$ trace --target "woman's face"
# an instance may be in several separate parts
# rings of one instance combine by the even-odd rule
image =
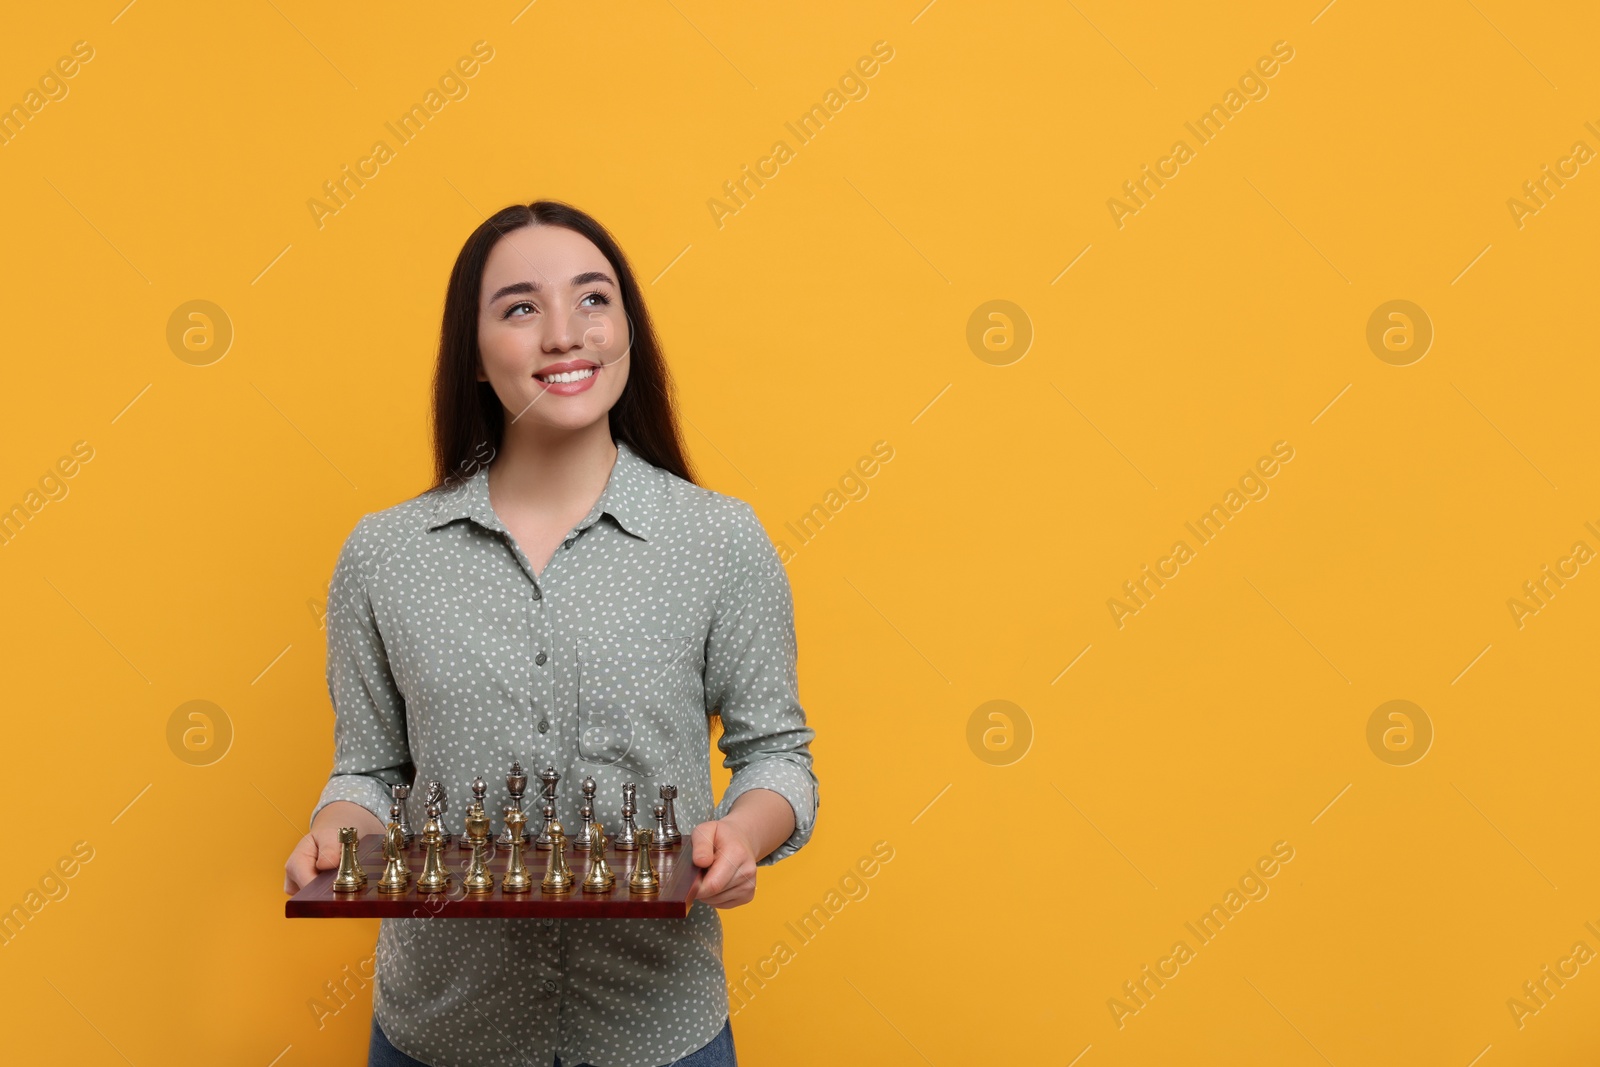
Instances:
[[[478,329],[480,358],[478,380],[489,382],[507,413],[508,430],[544,428],[574,431],[605,418],[626,385],[631,331],[613,268],[597,247],[584,236],[563,227],[536,224],[516,229],[500,239],[491,251],[484,272]]]

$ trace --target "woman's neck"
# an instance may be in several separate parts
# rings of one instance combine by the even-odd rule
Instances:
[[[491,502],[498,514],[509,521],[513,515],[531,519],[573,521],[570,516],[582,517],[602,493],[619,454],[610,432],[608,420],[600,420],[592,426],[578,431],[540,432],[507,425],[502,448],[489,467],[488,479]]]

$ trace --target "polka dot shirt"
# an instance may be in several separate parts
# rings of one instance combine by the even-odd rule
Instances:
[[[676,818],[686,839],[697,823],[725,816],[738,796],[751,788],[771,789],[790,800],[798,828],[761,866],[797,852],[812,834],[818,803],[805,712],[798,701],[792,595],[776,549],[748,503],[692,484],[650,463],[620,440],[605,491],[538,575],[490,505],[486,466],[468,480],[362,516],[337,557],[328,607],[327,681],[335,713],[335,765],[315,810],[335,800],[354,801],[387,822],[392,784],[415,782],[406,811],[415,830],[424,823],[426,783],[437,779],[446,790],[445,829],[460,835],[474,777],[490,783],[489,811],[499,834],[505,775],[515,760],[531,775],[525,810],[540,806],[540,771],[559,771],[557,819],[576,826],[583,778],[597,781],[595,818],[613,835],[621,826],[622,785],[635,782],[643,827],[662,784],[677,785]],[[709,1043],[729,1016],[717,910],[697,900],[683,919],[384,919],[377,946],[376,1021],[398,1049],[436,1067],[585,1063],[603,1067],[660,1067]],[[720,803],[711,795],[709,715],[721,715],[720,749],[733,778]]]

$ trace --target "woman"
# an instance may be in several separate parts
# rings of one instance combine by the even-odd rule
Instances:
[[[445,787],[445,831],[459,834],[473,778],[496,783],[515,762],[560,773],[557,820],[575,827],[582,779],[597,781],[596,819],[618,830],[623,784],[636,783],[643,826],[663,784],[677,785],[676,816],[696,865],[707,868],[698,898],[684,920],[384,919],[378,942],[370,1064],[501,1065],[644,1067],[734,1064],[717,910],[749,902],[758,869],[796,852],[811,836],[818,801],[805,714],[798,700],[791,591],[774,546],[747,503],[694,484],[671,409],[669,376],[632,270],[609,233],[588,215],[556,201],[504,208],[473,232],[456,260],[446,297],[434,399],[436,485],[416,498],[362,517],[342,548],[329,590],[327,679],[335,713],[335,762],[306,834],[285,865],[290,893],[338,861],[338,827],[383,833],[394,786],[416,784],[405,803],[411,825],[421,827],[427,782]],[[710,793],[710,716],[719,713],[731,784],[719,804]],[[504,825],[492,796],[493,833]]]

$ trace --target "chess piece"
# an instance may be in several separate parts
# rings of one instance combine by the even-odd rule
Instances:
[[[426,803],[431,805],[436,803],[440,817],[449,810],[445,789],[441,782],[434,780],[429,782]],[[437,822],[443,845],[448,846],[452,840],[452,836],[444,825],[442,818],[437,818]]]
[[[534,840],[534,847],[539,850],[550,850],[552,846],[552,830],[557,824],[555,818],[555,805],[551,802],[547,801],[543,806],[542,812],[544,819],[543,827]]]
[[[526,842],[526,814],[514,804],[506,806],[505,821],[510,834],[509,857],[501,885],[502,893],[522,893],[531,889],[532,879],[522,857]]]
[[[385,867],[377,888],[381,894],[403,893],[409,888],[411,872],[406,862],[405,853],[408,844],[401,821],[404,813],[403,798],[397,797],[391,805],[390,820],[384,836],[383,849]],[[406,789],[402,785],[395,789]]]
[[[464,820],[470,820],[474,810],[483,811],[487,787],[482,777],[474,778],[472,785],[473,798],[469,803]],[[464,833],[459,840],[459,846],[464,849],[472,849],[473,845],[469,833]]]
[[[593,839],[592,829],[594,820],[594,800],[596,789],[595,779],[586,776],[581,785],[583,799],[580,804],[580,831],[573,841],[573,846],[576,851],[587,852],[591,850]]]
[[[623,787],[622,826],[613,846],[619,852],[636,851],[638,830],[632,818],[637,810],[635,801],[636,787],[635,783],[626,783]]]
[[[490,820],[482,804],[483,781],[480,777],[474,784],[475,797],[467,812],[465,839],[472,850],[472,856],[463,883],[464,890],[472,894],[486,893],[493,890],[494,884],[487,865],[488,859]]]
[[[528,778],[519,761],[514,762],[506,778],[507,791],[511,802],[509,807],[521,812]],[[509,846],[511,842],[509,825],[498,838],[499,845]],[[526,820],[521,823],[525,826]]]
[[[429,817],[423,832],[425,847],[424,869],[417,882],[417,890],[421,893],[444,892],[449,888],[451,877],[441,858],[445,837],[439,823],[440,808],[437,800],[428,802],[427,811]]]
[[[672,846],[666,835],[665,823],[666,817],[666,804],[664,800],[657,800],[653,805],[653,813],[656,823],[656,827],[648,847],[652,851],[664,853],[670,850]]]
[[[408,816],[406,803],[411,791],[411,786],[406,784],[399,784],[391,787],[392,799],[398,804],[399,810],[398,822],[406,847],[410,845],[414,836]]]
[[[543,784],[543,801],[546,807],[553,811],[557,801],[557,784],[561,776],[552,768],[548,768],[539,776]],[[555,820],[548,818],[535,843],[536,848],[543,849],[551,849],[550,831],[551,823]]]
[[[660,882],[652,865],[651,856],[651,840],[653,833],[649,828],[637,831],[638,855],[629,883],[630,893],[644,895],[659,893]]]
[[[546,868],[546,873],[541,883],[541,891],[547,893],[569,893],[574,886],[574,879],[565,859],[566,836],[560,823],[554,821],[550,827],[552,845]]]
[[[592,823],[589,828],[592,845],[589,855],[588,868],[582,886],[583,893],[602,893],[609,892],[615,884],[615,877],[605,859],[605,850],[607,841],[603,825],[599,823]]]
[[[677,825],[674,802],[678,795],[678,786],[670,784],[660,786],[660,795],[665,803],[665,835],[669,846],[676,846],[681,843],[682,835]]]
[[[335,892],[356,892],[364,889],[367,883],[367,875],[357,860],[358,831],[352,827],[342,827],[339,831],[339,839],[341,847],[339,866],[332,887]]]

